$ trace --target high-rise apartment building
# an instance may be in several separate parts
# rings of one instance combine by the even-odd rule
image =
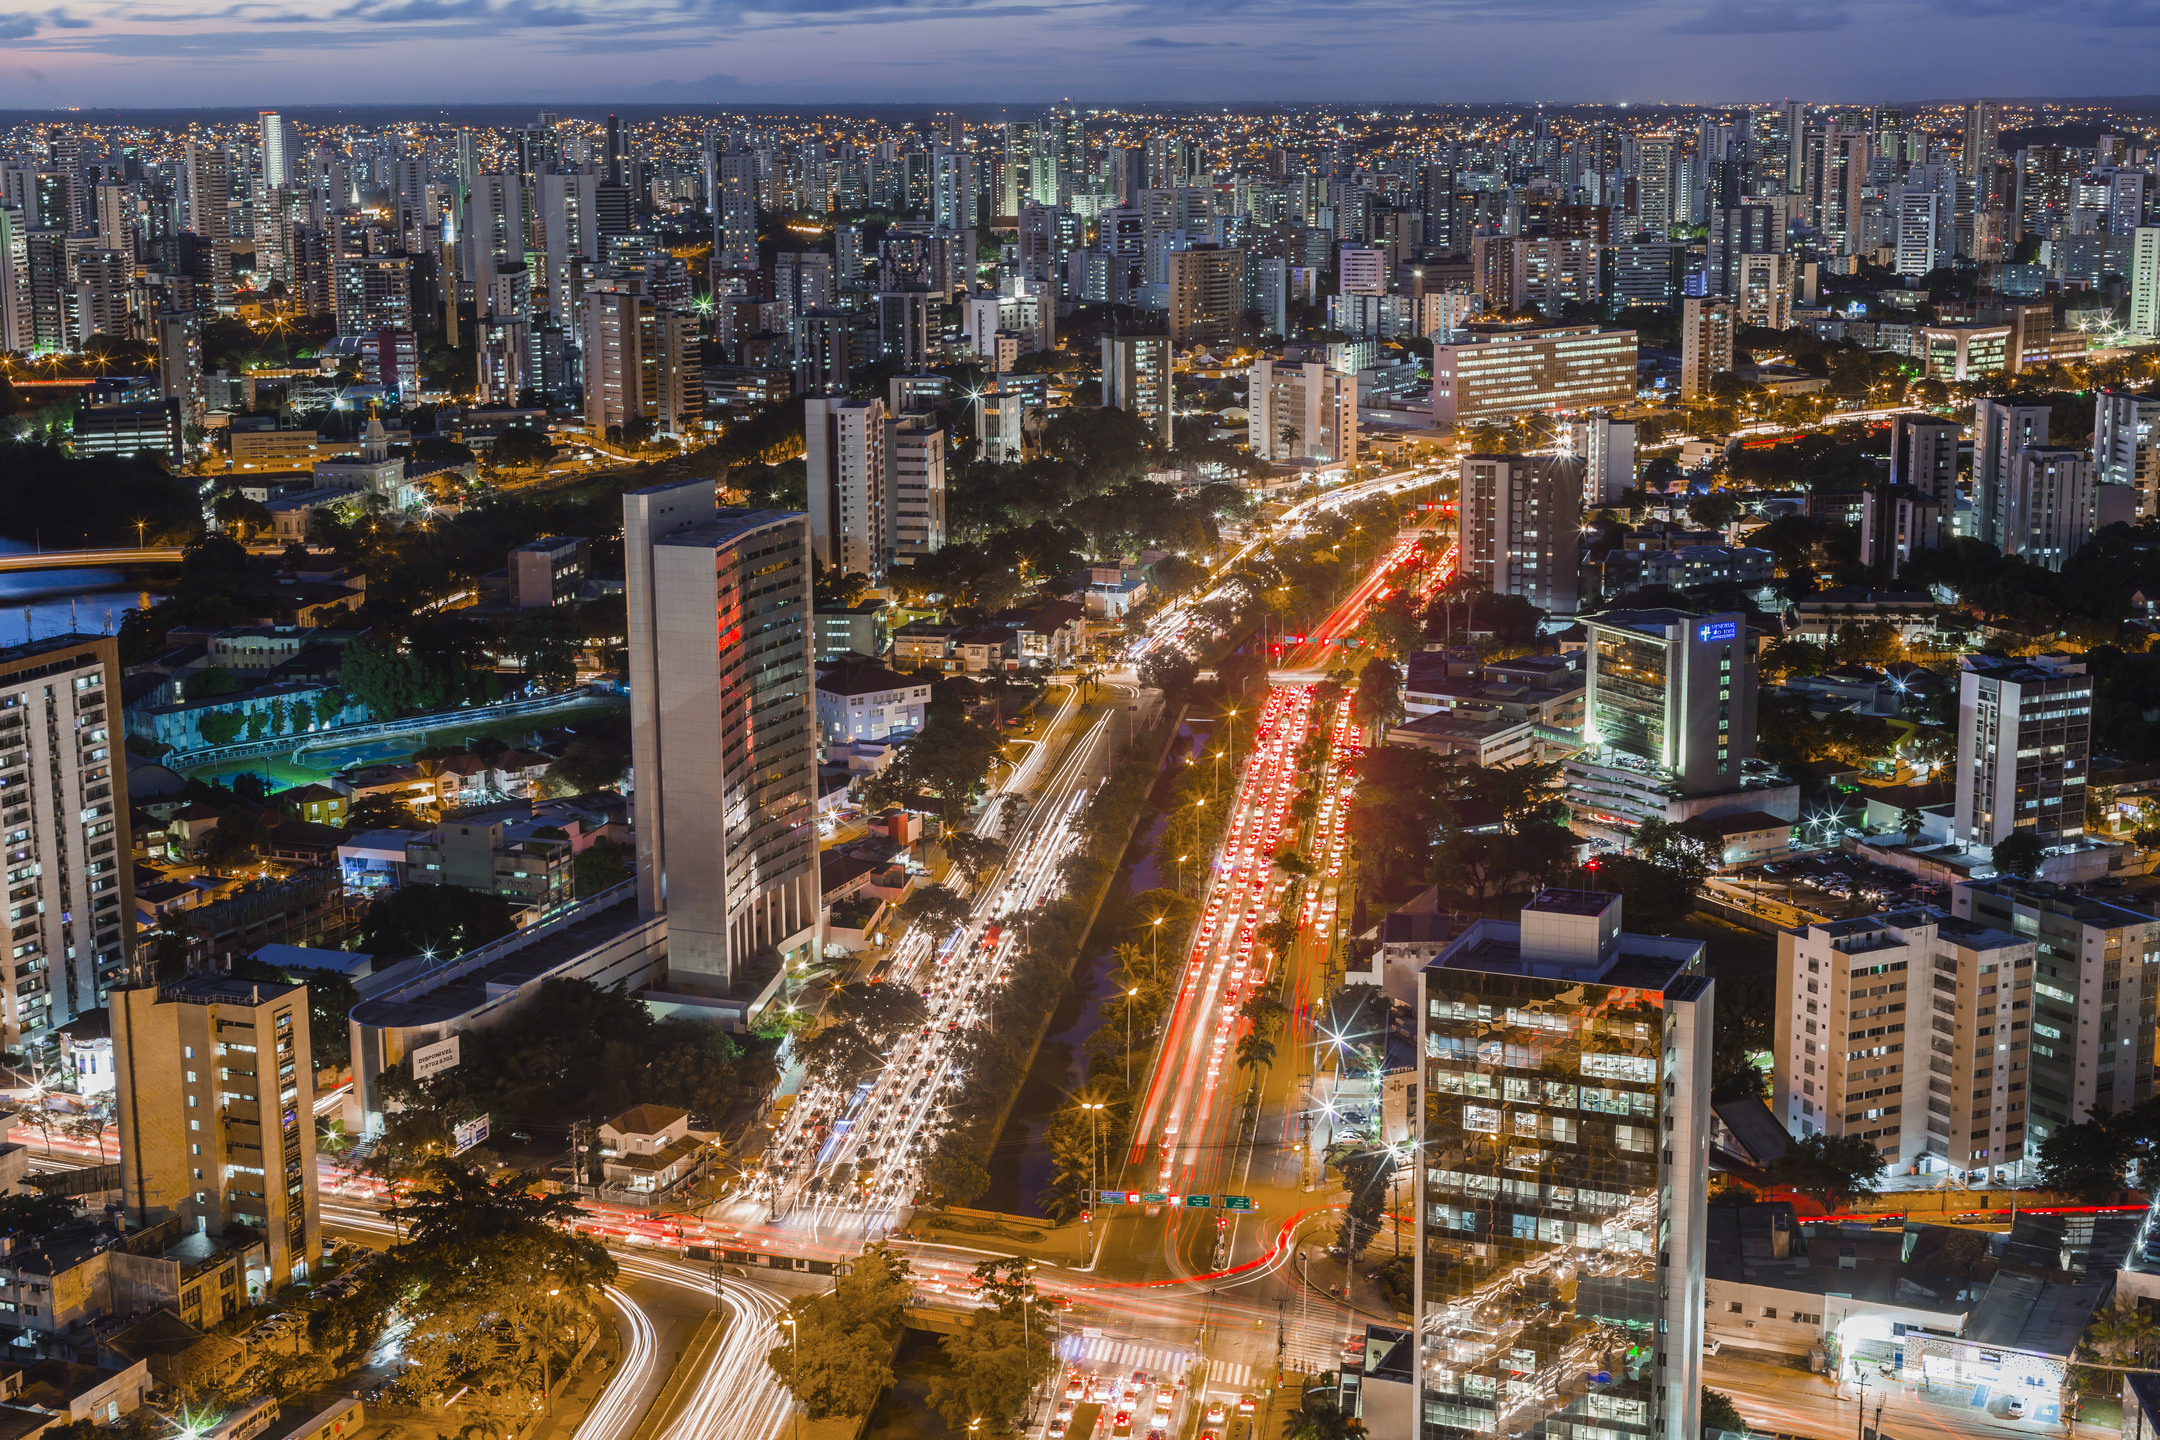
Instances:
[[[1102,340],[1102,404],[1131,413],[1143,419],[1159,444],[1167,448],[1173,443],[1173,411],[1174,393],[1171,342],[1168,336],[1123,336],[1106,334]]]
[[[758,156],[746,150],[730,149],[716,155],[715,264],[721,269],[754,270],[758,266],[757,223]]]
[[[294,180],[296,166],[301,159],[299,138],[292,124],[275,111],[260,111],[258,118],[262,178],[265,188],[273,190]]]
[[[208,251],[211,299],[217,304],[230,304],[234,290],[232,262],[231,181],[231,158],[226,149],[206,141],[189,140],[185,156],[185,175],[187,182],[189,228],[200,237]]]
[[[1680,392],[1685,399],[1709,394],[1711,380],[1717,375],[1734,369],[1734,344],[1737,320],[1736,307],[1725,299],[1691,297],[1684,299],[1681,326],[1682,353]]]
[[[2002,530],[1998,541],[2003,552],[2051,570],[2061,570],[2094,533],[2097,497],[2092,456],[2080,447],[2041,445],[2018,450],[2002,490]]]
[[[306,1278],[321,1249],[308,993],[305,986],[204,973],[116,988],[109,997],[120,1139],[120,1191],[132,1225],[179,1217],[184,1228],[225,1236],[260,1236],[269,1254],[265,1293]]]
[[[821,904],[815,812],[818,758],[811,651],[812,573],[808,517],[800,513],[715,508],[716,484],[704,479],[632,492],[624,497],[626,582],[640,912],[667,916],[669,987],[691,993],[717,994],[732,987],[753,955],[796,950],[814,938]]]
[[[597,176],[589,173],[543,173],[537,178],[545,269],[542,279],[551,312],[566,326],[575,322],[579,271],[583,262],[599,259],[600,238],[597,226]]]
[[[2136,494],[2136,514],[2140,520],[2160,513],[2160,395],[2105,388],[2097,390],[2093,449],[2097,484],[2131,486]]]
[[[1622,493],[1636,485],[1636,429],[1633,422],[1616,420],[1603,413],[1594,413],[1575,423],[1570,431],[1572,450],[1585,463],[1583,506],[1585,512],[1619,503]]]
[[[179,401],[184,426],[202,426],[206,411],[206,397],[202,358],[200,315],[195,310],[161,312],[156,318],[157,360],[161,396]]]
[[[411,330],[415,327],[412,300],[412,260],[406,255],[375,254],[351,258],[338,257],[332,261],[333,307],[339,336],[360,335],[382,330]]]
[[[8,831],[7,864],[12,937],[0,1003],[0,1036],[13,1049],[106,1002],[107,989],[121,982],[131,955],[135,925],[126,771],[119,738],[120,674],[115,639],[70,633],[0,649],[0,822]]]
[[[1345,244],[1338,248],[1338,289],[1340,294],[1381,295],[1388,293],[1391,279],[1389,253],[1385,248],[1355,244]]]
[[[2048,845],[2075,841],[2084,834],[2089,761],[2092,684],[2081,656],[2041,655],[2024,661],[1972,655],[1961,662],[1954,831],[1959,844],[1989,849],[2017,830],[2032,834]]]
[[[929,414],[905,413],[888,417],[885,422],[885,457],[888,476],[885,499],[888,522],[888,550],[891,564],[908,565],[943,548],[945,537],[946,433]]]
[[[1980,1180],[2025,1154],[2032,1014],[2034,941],[1925,906],[1779,932],[1773,1037],[1772,1111],[1793,1134],[1858,1138],[1876,1147],[1891,1171],[1944,1172]]]
[[[2048,405],[1983,398],[1974,400],[1973,430],[1973,523],[1975,536],[2000,550],[2004,545],[2010,489],[2018,453],[2029,447],[2047,445],[2051,411]]]
[[[1168,329],[1173,343],[1183,345],[1234,340],[1242,331],[1245,306],[1245,252],[1208,245],[1170,253],[1167,257]]]
[[[1966,105],[1963,119],[1959,174],[1971,178],[1984,176],[1996,165],[1999,156],[2000,108],[1998,102],[1978,101]]]
[[[604,437],[611,427],[623,432],[641,417],[657,432],[682,436],[702,428],[704,399],[698,318],[694,313],[658,306],[651,296],[639,293],[635,278],[624,281],[603,281],[583,297],[582,347],[585,370],[585,420],[591,432]]]
[[[1517,595],[1551,614],[1574,614],[1578,600],[1578,574],[1583,497],[1587,467],[1582,459],[1570,456],[1472,454],[1462,458],[1460,476],[1460,562],[1463,572],[1495,594]]]
[[[1317,464],[1354,463],[1357,458],[1358,432],[1355,378],[1314,360],[1301,361],[1262,356],[1255,359],[1248,374],[1248,439],[1254,455],[1274,463],[1307,462]]]
[[[860,573],[879,580],[885,572],[891,526],[888,511],[885,407],[882,398],[856,402],[842,397],[812,395],[805,399],[805,457],[811,554],[837,574]]]
[[[1733,291],[1737,322],[1740,326],[1781,329],[1790,328],[1792,302],[1797,266],[1796,257],[1789,253],[1744,254],[1735,257]]]
[[[2136,336],[2150,338],[2160,337],[2160,226],[2138,226],[2131,233],[2131,278],[2128,332]]]
[[[1413,1307],[1418,1350],[1410,1361],[1414,1421],[1374,1432],[1425,1438],[1465,1434],[1596,1435],[1644,1440],[1694,1440],[1699,1431],[1713,992],[1701,942],[1623,933],[1618,895],[1546,889],[1512,921],[1478,919],[1419,973],[1417,1052],[1422,1086],[1414,1164],[1416,1231]],[[1567,1305],[1524,1304],[1520,1296],[1565,1274],[1572,1289]]]
[[[1640,232],[1655,240],[1664,240],[1670,232],[1674,214],[1676,180],[1678,176],[1678,138],[1672,134],[1659,133],[1641,137],[1636,144],[1637,166],[1637,215]]]
[[[1432,403],[1436,422],[1467,424],[1545,410],[1578,411],[1629,406],[1636,399],[1636,332],[1573,324],[1525,326],[1465,325],[1454,344],[1434,345]]]
[[[1955,500],[1962,426],[1958,421],[1923,412],[1906,412],[1894,416],[1889,482],[1918,490],[1939,502],[1949,503]]]
[[[1952,887],[1950,904],[1957,916],[2032,939],[2035,946],[2033,985],[2028,1019],[2030,1039],[2026,1144],[2036,1146],[2055,1127],[2122,1112],[2150,1098],[2153,1092],[2156,1010],[2160,989],[2160,923],[2150,914],[2079,894],[2074,888],[2004,875]]]

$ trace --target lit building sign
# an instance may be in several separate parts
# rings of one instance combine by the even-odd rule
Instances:
[[[1697,637],[1699,642],[1706,643],[1732,640],[1737,637],[1737,622],[1728,621],[1703,624],[1697,627]]]

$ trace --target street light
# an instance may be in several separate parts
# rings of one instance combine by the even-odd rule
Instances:
[[[1099,1197],[1098,1157],[1099,1153],[1099,1113],[1106,1107],[1103,1102],[1082,1102],[1079,1107],[1090,1114],[1091,1130],[1090,1171],[1091,1179],[1089,1197],[1083,1212],[1088,1216],[1089,1244],[1091,1256],[1094,1248],[1093,1213],[1094,1204]]]
[[[792,1393],[797,1390],[799,1383],[799,1329],[797,1316],[781,1316],[781,1322],[790,1327],[791,1335],[789,1348],[790,1356],[790,1388]],[[795,1402],[793,1431],[799,1438],[801,1409],[799,1395],[790,1395]]]

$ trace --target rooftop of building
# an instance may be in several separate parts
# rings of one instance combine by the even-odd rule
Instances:
[[[252,979],[243,979],[221,974],[199,973],[156,985],[160,1002],[243,1005],[253,1008],[297,992],[304,992],[304,986]]]
[[[361,1001],[350,1014],[360,1024],[384,1029],[421,1027],[445,1023],[488,1002],[491,990],[514,989],[645,923],[634,896],[627,896],[517,947],[507,950],[462,973],[449,973],[457,961],[445,961],[439,980],[423,974],[385,995]]]
[[[2112,929],[2133,925],[2151,924],[2155,918],[2152,914],[2084,895],[2075,889],[2049,881],[1999,874],[1988,879],[1966,882],[1965,888],[1997,896],[2084,924]]]
[[[1974,950],[1997,949],[2031,943],[2015,935],[1981,923],[1957,917],[1930,906],[1913,906],[1905,909],[1809,925],[1809,933],[1829,938],[1836,949],[1855,953],[1896,943],[1891,932],[1933,926],[1940,937]]]
[[[1752,810],[1739,813],[1703,818],[1703,822],[1722,837],[1763,832],[1778,829],[1791,829],[1795,821],[1780,818],[1759,810]]]
[[[513,548],[511,553],[529,552],[534,553],[551,553],[587,543],[584,537],[547,535]]]
[[[650,1103],[641,1103],[627,1109],[606,1122],[609,1128],[626,1135],[636,1134],[641,1135],[658,1134],[677,1122],[689,1119],[689,1111]]]
[[[1976,654],[1963,657],[1961,668],[1964,672],[2019,685],[2038,685],[2084,677],[2086,672],[2084,657],[2053,654],[2023,658]]]
[[[1525,913],[1542,913],[1589,917],[1603,916],[1621,901],[1616,893],[1580,889],[1546,888],[1533,897],[1523,908]]]
[[[927,690],[929,686],[927,679],[903,675],[874,660],[846,660],[819,666],[815,689],[828,694],[851,696],[891,690],[915,688]]]

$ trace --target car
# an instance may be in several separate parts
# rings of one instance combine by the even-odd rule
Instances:
[[[1155,1390],[1154,1407],[1156,1415],[1166,1415],[1174,1407],[1175,1390],[1169,1385],[1161,1385]]]
[[[1079,1370],[1075,1369],[1069,1373],[1064,1391],[1065,1399],[1076,1402],[1082,1398],[1086,1389],[1086,1379]]]
[[[2009,1418],[2022,1418],[2027,1412],[2027,1403],[2024,1397],[2016,1394],[2012,1394],[2005,1397],[2004,1406],[2004,1415]]]
[[[1254,1414],[1257,1408],[1257,1402],[1256,1397],[1250,1394],[1242,1394],[1237,1398],[1236,1409],[1238,1414],[1248,1416]]]
[[[1219,1427],[1225,1423],[1227,1416],[1226,1406],[1220,1401],[1214,1401],[1207,1406],[1203,1418],[1203,1425],[1210,1427]]]
[[[1128,1440],[1132,1433],[1133,1418],[1130,1411],[1122,1409],[1115,1413],[1112,1428],[1113,1440]]]
[[[1060,1415],[1052,1418],[1047,1428],[1046,1433],[1050,1440],[1062,1440],[1067,1435],[1071,1417]]]

